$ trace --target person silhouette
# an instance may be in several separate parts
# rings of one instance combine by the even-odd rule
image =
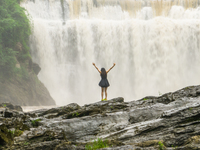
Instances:
[[[117,64],[114,63],[112,67],[106,71],[105,68],[101,68],[101,72],[96,66],[94,62],[93,64],[94,66],[98,71],[100,73],[101,79],[99,83],[99,85],[101,88],[101,93],[102,101],[107,100],[107,89],[110,85],[107,79],[107,76],[108,72]],[[105,92],[105,99],[103,99],[103,96]]]

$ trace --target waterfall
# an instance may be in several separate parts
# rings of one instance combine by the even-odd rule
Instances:
[[[33,26],[33,31],[30,40],[31,54],[33,61],[39,64],[42,69],[38,76],[48,89],[51,95],[56,101],[57,105],[63,105],[71,103],[77,103],[81,105],[94,102],[101,100],[101,90],[98,84],[100,80],[100,75],[91,63],[95,62],[98,68],[104,67],[108,69],[116,62],[116,66],[108,73],[108,79],[110,83],[108,90],[108,99],[116,97],[124,97],[126,102],[142,98],[146,96],[158,96],[167,92],[171,92],[187,86],[200,84],[200,0],[27,0],[20,4],[27,9]]]

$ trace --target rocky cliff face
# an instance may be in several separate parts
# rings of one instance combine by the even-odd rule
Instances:
[[[107,139],[108,145],[111,146],[103,150],[157,150],[165,149],[170,150],[193,150],[200,149],[200,95],[200,86],[191,86],[172,93],[168,93],[158,97],[146,97],[140,100],[129,102],[124,102],[123,98],[118,98],[86,105],[82,107],[74,103],[62,107],[25,113],[19,110],[10,110],[5,103],[0,110],[1,115],[0,119],[2,123],[0,125],[0,145],[2,145],[2,149],[21,149],[34,150],[38,149],[45,150],[76,150],[85,149],[85,145],[96,139]],[[13,109],[17,108],[11,107]]]
[[[39,81],[36,75],[33,71],[29,71],[26,79],[17,76],[13,78],[7,79],[0,79],[0,103],[7,102],[9,102],[16,105],[27,106],[27,105],[30,106],[49,105],[55,105],[55,101],[53,100],[45,86]]]

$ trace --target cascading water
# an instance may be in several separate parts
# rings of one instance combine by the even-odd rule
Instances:
[[[157,1],[149,0],[26,0],[20,5],[26,8],[30,16],[33,26],[33,32],[30,38],[31,53],[33,60],[39,64],[42,69],[39,74],[39,78],[46,86],[58,105],[64,105],[74,102],[81,105],[94,102],[101,100],[99,82],[100,76],[96,69],[92,66],[93,61],[99,68],[104,67],[107,69],[116,63],[115,68],[109,72],[108,77],[111,86],[108,89],[108,98],[120,97],[124,97],[126,101],[137,99],[150,95],[158,96],[161,93],[177,90],[186,86],[200,84],[200,0],[161,0]]]

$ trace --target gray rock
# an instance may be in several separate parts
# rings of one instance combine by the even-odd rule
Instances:
[[[0,112],[1,116],[0,118],[8,130],[17,126],[24,132],[21,135],[14,137],[14,144],[12,144],[13,149],[46,149],[65,150],[72,149],[79,150],[84,149],[86,144],[92,144],[92,141],[97,139],[108,140],[108,144],[110,147],[103,149],[108,150],[121,150],[132,149],[143,150],[166,149],[171,150],[175,148],[180,150],[195,149],[199,149],[200,141],[200,92],[200,86],[190,86],[172,93],[168,93],[158,97],[148,96],[140,100],[128,102],[124,102],[124,99],[119,97],[111,100],[99,102],[82,106],[82,107],[74,103],[64,106],[47,110],[40,110],[28,113],[19,113],[18,111],[2,108]],[[32,124],[37,120],[37,126]],[[23,143],[28,143],[28,146],[27,146]],[[19,124],[16,123],[18,119]],[[28,128],[21,128],[25,126]]]
[[[9,108],[10,110],[23,111],[21,106],[10,104],[12,103],[8,103],[4,102],[5,103],[1,103],[0,106],[0,107]]]
[[[36,75],[38,75],[39,71],[40,73],[41,67],[36,63],[32,63],[32,67],[34,72],[35,72]]]

